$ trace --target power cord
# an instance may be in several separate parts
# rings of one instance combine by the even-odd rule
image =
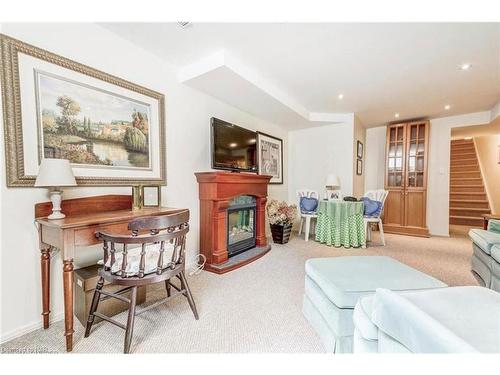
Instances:
[[[206,262],[206,257],[202,254],[198,254],[197,256],[192,258],[192,263],[196,265],[197,266],[192,267],[188,274],[191,276],[200,274],[204,267]]]

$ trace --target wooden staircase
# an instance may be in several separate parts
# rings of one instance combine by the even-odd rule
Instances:
[[[450,196],[450,202],[449,223],[453,225],[482,226],[483,222],[482,214],[491,213],[477,157],[473,140],[467,140],[463,139],[451,141]]]

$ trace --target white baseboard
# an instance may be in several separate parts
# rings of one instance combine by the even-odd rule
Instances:
[[[0,340],[0,344],[3,344],[14,339],[36,330],[42,328],[43,324],[41,315],[40,318],[35,322],[29,323],[25,325],[5,333],[1,335]],[[57,313],[51,314],[50,325],[61,320],[64,318],[64,312]]]

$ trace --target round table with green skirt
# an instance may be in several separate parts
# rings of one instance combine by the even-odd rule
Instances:
[[[319,201],[318,214],[315,240],[330,246],[341,247],[339,246],[350,247],[366,247],[365,231],[363,217],[364,207],[363,202],[333,201]]]

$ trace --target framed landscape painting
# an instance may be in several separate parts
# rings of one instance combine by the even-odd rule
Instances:
[[[156,92],[3,35],[1,37],[2,68],[1,72],[2,94],[4,101],[4,123],[7,165],[7,186],[33,186],[39,165],[43,158],[60,158],[70,160],[78,185],[111,185],[166,184],[164,105],[164,96]]]
[[[283,184],[283,141],[280,139],[257,131],[258,166],[259,174],[264,175],[271,175],[272,177],[270,181],[271,184]]]

